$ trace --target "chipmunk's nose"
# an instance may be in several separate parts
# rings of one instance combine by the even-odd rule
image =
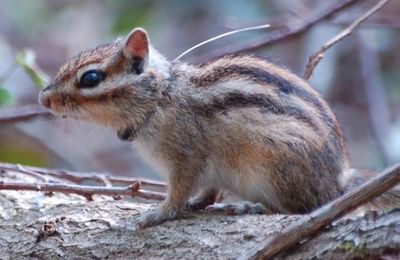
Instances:
[[[51,108],[51,105],[50,94],[48,90],[47,92],[48,88],[48,87],[44,89],[39,93],[39,103],[43,105],[45,107],[49,109]]]

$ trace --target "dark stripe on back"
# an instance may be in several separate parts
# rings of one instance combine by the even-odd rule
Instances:
[[[266,83],[275,86],[283,93],[287,95],[294,95],[300,98],[310,104],[317,109],[322,119],[335,133],[339,148],[345,153],[346,151],[343,139],[343,135],[340,127],[335,119],[326,113],[326,109],[319,97],[318,97],[313,93],[311,93],[302,87],[298,86],[279,75],[275,75],[263,69],[255,67],[248,67],[237,65],[229,65],[231,66],[213,68],[206,76],[194,77],[190,80],[199,87],[205,87],[210,86],[219,82],[226,81],[228,76],[245,76],[250,80],[262,84]],[[200,66],[204,68],[206,65]],[[281,97],[280,93],[276,93]],[[292,110],[296,109],[294,106]]]
[[[196,85],[201,86],[207,86],[212,85],[222,80],[226,79],[227,76],[238,75],[245,75],[248,79],[261,84],[265,83],[276,86],[278,87],[280,91],[288,95],[293,94],[307,102],[318,109],[319,112],[328,120],[333,121],[330,117],[326,115],[324,107],[318,97],[316,97],[305,89],[297,86],[282,77],[278,75],[275,75],[265,70],[260,68],[239,66],[240,65],[232,65],[225,67],[217,67],[213,69],[209,74],[204,77],[196,78],[192,78]]]
[[[271,73],[266,70],[260,68],[252,67],[247,67],[236,65],[232,65],[225,67],[217,67],[213,69],[210,73],[203,77],[193,77],[192,80],[196,85],[201,87],[208,86],[218,83],[230,76],[237,75],[245,75],[248,79],[261,84],[265,84],[266,83],[272,85],[277,86],[281,92],[288,95],[292,94],[300,98],[318,109],[319,112],[325,121],[331,125],[335,125],[335,120],[326,114],[326,109],[323,105],[320,99],[305,89],[296,85],[282,77]]]
[[[255,107],[260,108],[260,113],[271,113],[277,115],[285,115],[293,117],[307,124],[317,132],[319,131],[318,125],[315,125],[311,117],[304,111],[297,107],[287,105],[283,106],[278,103],[274,100],[267,96],[260,94],[247,94],[242,92],[236,91],[232,91],[234,92],[226,93],[223,98],[215,97],[206,103],[200,103],[196,101],[192,101],[189,103],[191,107],[197,114],[201,114],[208,117],[213,117],[216,113],[223,112],[236,108]]]

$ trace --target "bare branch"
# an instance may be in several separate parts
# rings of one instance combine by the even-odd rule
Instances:
[[[166,194],[164,193],[151,191],[140,189],[132,196],[134,196],[149,200],[157,200],[162,201],[166,199]]]
[[[133,196],[141,197],[146,199],[159,200],[164,200],[166,195],[162,193],[144,190],[140,190],[140,182],[135,182],[128,186],[124,187],[111,187],[89,186],[69,184],[53,183],[23,183],[17,182],[13,183],[7,182],[0,182],[0,190],[19,190],[28,191],[51,192],[57,192],[77,194],[85,197],[91,200],[91,197],[96,194],[100,195],[115,196]]]
[[[213,53],[208,52],[207,55],[199,56],[193,58],[198,61],[206,60],[207,58],[214,57],[220,57],[229,54],[244,52],[250,52],[258,50],[282,41],[290,39],[299,35],[310,29],[311,27],[324,20],[329,19],[335,15],[359,2],[361,2],[364,0],[346,0],[335,4],[326,10],[316,15],[305,23],[289,28],[278,30],[269,34],[270,36],[264,39],[250,43],[247,42],[236,45],[228,46],[224,46],[222,50],[218,50]]]
[[[315,53],[311,56],[307,65],[306,70],[304,76],[305,79],[309,79],[311,76],[315,68],[323,57],[326,51],[349,35],[363,22],[389,2],[391,0],[381,0],[379,2],[366,12],[364,13],[351,24],[341,32],[332,38],[328,41]]]
[[[243,255],[240,259],[269,259],[281,252],[290,248],[306,238],[314,234],[333,221],[365,203],[375,198],[396,185],[400,182],[400,165],[395,166],[386,170],[355,189],[347,193],[330,203],[301,218],[301,219],[288,227],[278,234],[269,238],[262,244]]]
[[[22,121],[32,119],[39,116],[43,116],[50,115],[50,112],[49,112],[41,106],[37,104],[38,105],[29,105],[17,107],[13,107],[2,109],[0,111],[0,124],[13,123],[20,121]]]
[[[76,172],[70,171],[49,169],[34,167],[17,165],[9,163],[0,162],[0,170],[7,171],[13,171],[22,173],[30,175],[34,174],[46,176],[51,176],[70,181],[76,184],[80,184],[86,181],[90,181],[100,183],[104,183],[109,182],[114,185],[117,184],[121,185],[122,184],[129,185],[135,182],[140,182],[141,186],[146,186],[165,189],[166,188],[166,184],[160,181],[144,179],[140,178],[133,178],[118,176],[114,176],[106,173],[84,172]]]
[[[399,29],[400,27],[400,20],[398,17],[381,15],[375,14],[375,15],[360,25],[362,27],[366,26],[369,27],[384,28],[395,29]],[[335,19],[329,22],[329,24],[341,26],[349,26],[355,20],[350,20],[350,18],[344,18],[342,19]]]

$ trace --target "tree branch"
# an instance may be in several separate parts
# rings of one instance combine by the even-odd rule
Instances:
[[[114,176],[106,173],[84,172],[77,172],[61,170],[49,169],[35,167],[16,165],[17,164],[6,163],[0,162],[0,171],[13,171],[22,173],[30,175],[35,174],[33,175],[52,176],[58,178],[67,180],[72,182],[76,184],[81,184],[86,181],[90,181],[98,183],[109,183],[115,185],[129,185],[135,182],[140,182],[141,186],[146,186],[153,187],[161,189],[166,189],[166,184],[160,181],[144,179],[142,178],[134,178],[118,176]]]
[[[399,29],[400,27],[400,19],[397,17],[388,16],[375,14],[375,15],[363,23],[361,26],[380,28]],[[340,26],[349,26],[355,20],[350,20],[350,18],[344,18],[342,19],[336,19],[329,22],[330,24]]]
[[[100,195],[115,196],[134,196],[140,197],[145,199],[158,200],[164,200],[166,196],[162,193],[144,190],[140,190],[140,182],[137,181],[126,187],[109,187],[89,186],[69,184],[53,183],[33,183],[11,182],[0,182],[0,190],[38,191],[41,192],[53,192],[70,193],[79,195],[83,196],[89,200],[92,200],[92,196],[96,194]]]
[[[205,60],[211,57],[219,57],[230,54],[245,52],[250,52],[258,50],[282,41],[290,39],[299,35],[310,29],[311,27],[324,20],[329,19],[335,15],[348,8],[363,0],[345,0],[338,3],[336,3],[332,6],[326,10],[316,15],[310,19],[306,22],[297,26],[276,31],[271,33],[269,37],[250,43],[246,42],[245,44],[241,43],[237,45],[233,45],[230,47],[224,46],[222,50],[218,50],[212,53],[208,52],[207,55],[198,56],[193,59],[200,61]]]
[[[15,122],[27,120],[35,118],[39,116],[45,116],[52,115],[48,111],[41,106],[42,105],[36,104],[38,105],[28,105],[16,107],[5,108],[0,110],[0,124],[15,123]]]
[[[330,203],[320,208],[309,214],[304,216],[298,221],[283,230],[283,231],[276,235],[271,237],[259,246],[251,250],[241,257],[241,259],[257,259],[262,258],[269,259],[285,250],[289,249],[306,238],[316,233],[328,224],[352,210],[373,199],[385,192],[396,185],[400,182],[400,165],[395,166],[386,170],[357,188],[347,193]]]
[[[389,0],[381,0],[379,2],[366,12],[364,13],[351,24],[341,32],[332,38],[328,41],[314,54],[310,57],[306,69],[304,76],[305,79],[309,79],[311,76],[315,68],[323,57],[326,51],[349,35],[363,22],[389,2]]]
[[[135,196],[151,200],[164,200],[166,196],[163,192],[150,191],[141,189],[143,185],[164,190],[166,189],[166,185],[162,182],[151,180],[114,176],[102,173],[93,173],[75,172],[59,170],[53,170],[35,167],[24,166],[0,162],[0,174],[9,171],[17,172],[31,176],[41,181],[41,183],[0,182],[0,190],[23,190],[36,191],[53,192],[72,193],[84,196],[91,201],[92,195],[96,194],[112,196],[122,196],[124,195]],[[56,177],[58,179],[63,179],[74,183],[75,184],[54,183],[46,182],[48,176]],[[87,186],[80,184],[86,181],[90,181],[105,184],[105,186]],[[120,184],[127,185],[124,187],[116,187],[111,185],[122,185]]]

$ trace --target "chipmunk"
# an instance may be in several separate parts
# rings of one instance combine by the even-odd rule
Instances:
[[[140,221],[139,226],[146,227],[177,218],[180,212],[188,207],[192,209],[200,209],[212,204],[219,189],[224,188],[251,202],[260,203],[270,212],[288,214],[302,214],[307,213],[336,198],[349,189],[348,179],[350,174],[348,157],[341,128],[333,112],[324,100],[306,81],[287,70],[260,58],[248,55],[222,57],[197,66],[179,62],[170,62],[152,47],[145,29],[136,28],[125,38],[85,51],[70,59],[60,69],[51,85],[40,92],[39,99],[41,104],[57,115],[93,121],[113,129],[122,140],[131,142],[145,160],[168,179],[168,196],[158,210],[147,213]]]

